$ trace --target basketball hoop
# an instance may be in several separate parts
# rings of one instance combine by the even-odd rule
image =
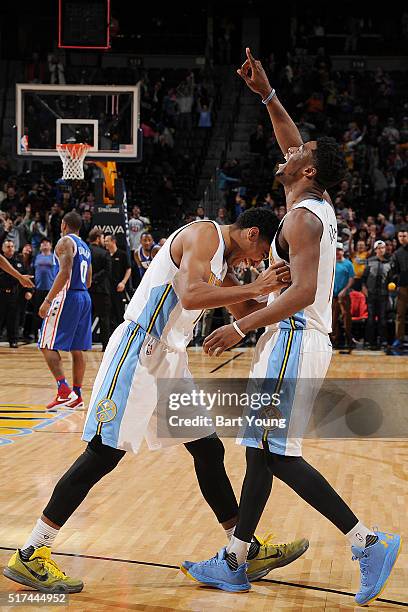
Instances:
[[[62,179],[71,180],[75,179],[80,180],[84,179],[83,161],[87,153],[91,147],[89,144],[79,143],[70,143],[66,144],[57,144],[57,149],[63,165],[63,174]]]

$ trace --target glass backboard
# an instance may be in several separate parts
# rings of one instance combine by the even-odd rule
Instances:
[[[47,159],[59,156],[56,146],[62,143],[88,143],[91,147],[87,158],[93,160],[131,161],[137,159],[139,154],[138,140],[139,134],[139,86],[62,85],[16,84],[16,155],[21,158],[38,158]]]

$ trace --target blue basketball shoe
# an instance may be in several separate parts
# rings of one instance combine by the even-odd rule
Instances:
[[[265,576],[274,569],[288,565],[294,561],[307,551],[309,544],[308,540],[304,538],[283,544],[275,543],[275,539],[273,534],[269,534],[264,538],[256,537],[255,540],[258,544],[258,550],[256,554],[250,555],[251,548],[247,560],[248,567],[247,570],[247,575],[249,583],[258,580]],[[180,568],[183,573],[187,575],[188,571],[195,562],[189,561],[184,561]]]
[[[210,586],[231,592],[246,592],[250,590],[251,586],[248,580],[246,572],[247,567],[246,563],[241,564],[234,572],[228,565],[226,559],[226,548],[224,547],[212,558],[208,560],[190,564],[187,571],[186,567],[184,573],[191,578],[205,585]]]
[[[376,543],[363,548],[352,546],[353,560],[358,560],[360,565],[361,579],[360,589],[355,597],[355,601],[361,605],[366,605],[378,598],[384,589],[398,556],[401,546],[401,538],[397,535],[374,531],[379,538]]]

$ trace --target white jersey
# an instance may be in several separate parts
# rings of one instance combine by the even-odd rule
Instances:
[[[213,221],[195,221],[175,231],[166,241],[152,261],[141,281],[125,313],[125,320],[135,321],[145,331],[173,349],[183,351],[192,339],[194,327],[204,312],[199,310],[186,310],[182,307],[177,290],[177,280],[179,269],[172,259],[170,251],[174,238],[187,227],[195,223],[213,223],[218,233],[218,246],[211,261],[211,273],[207,283],[214,285],[221,285],[227,271],[227,265],[224,257],[225,245],[219,225]]]
[[[337,226],[337,222],[333,208],[326,200],[306,199],[294,206],[282,219],[270,249],[270,264],[286,258],[278,252],[280,248],[277,242],[278,236],[287,215],[297,208],[306,208],[315,214],[322,222],[323,230],[320,242],[320,257],[319,261],[316,298],[313,304],[289,318],[272,325],[270,329],[314,329],[326,334],[332,332],[332,300],[336,259]],[[268,304],[274,301],[280,292],[270,293]]]

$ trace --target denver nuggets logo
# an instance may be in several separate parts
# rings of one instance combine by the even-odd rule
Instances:
[[[278,420],[283,418],[282,412],[273,404],[263,407],[260,413],[260,417],[265,420],[267,419],[271,421],[274,419]],[[279,428],[277,426],[263,427],[269,431],[271,431]]]
[[[96,417],[98,421],[104,423],[112,421],[115,417],[117,413],[117,407],[114,401],[110,399],[106,398],[98,402],[96,409]]]

